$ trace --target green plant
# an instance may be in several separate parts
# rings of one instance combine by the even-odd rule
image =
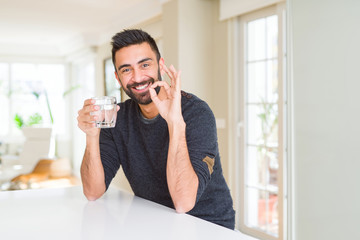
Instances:
[[[28,120],[26,125],[29,126],[30,126],[41,123],[42,121],[42,116],[38,113],[34,113],[36,114],[31,115]]]
[[[20,115],[16,113],[14,119],[15,124],[18,129],[21,129],[23,127],[24,123],[23,119]]]
[[[15,124],[18,129],[20,129],[26,126],[32,126],[38,124],[40,124],[42,121],[42,116],[38,113],[32,114],[34,115],[29,116],[28,120],[25,123],[22,117],[17,113],[16,112],[14,119]]]

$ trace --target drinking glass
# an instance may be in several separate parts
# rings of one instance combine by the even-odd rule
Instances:
[[[115,127],[116,119],[117,115],[117,111],[116,98],[114,97],[107,96],[103,96],[101,97],[94,97],[91,99],[95,100],[95,105],[99,106],[99,110],[92,112],[91,115],[95,115],[99,117],[95,120],[96,127],[99,128],[111,128]]]

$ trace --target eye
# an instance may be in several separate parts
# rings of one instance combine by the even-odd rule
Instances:
[[[131,71],[130,70],[129,68],[123,68],[121,72],[123,73],[127,73]]]
[[[150,66],[150,64],[149,63],[145,63],[142,65],[144,69],[145,68],[146,68]]]

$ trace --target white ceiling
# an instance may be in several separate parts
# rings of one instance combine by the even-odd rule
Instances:
[[[101,44],[110,41],[111,36],[122,29],[145,21],[161,14],[161,6],[164,0],[0,0],[0,55],[30,55],[34,54],[47,56],[54,55],[61,56],[72,52],[81,46]]]

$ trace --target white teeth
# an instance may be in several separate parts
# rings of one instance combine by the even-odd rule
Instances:
[[[136,87],[136,90],[141,90],[145,89],[148,85],[147,83],[146,85],[144,85]]]

